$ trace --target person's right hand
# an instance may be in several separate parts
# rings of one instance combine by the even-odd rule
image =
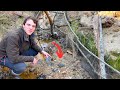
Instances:
[[[34,58],[33,63],[33,65],[36,65],[38,61],[36,58]]]

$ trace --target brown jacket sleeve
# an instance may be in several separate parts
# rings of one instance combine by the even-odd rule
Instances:
[[[18,43],[19,37],[15,36],[11,36],[7,38],[6,51],[8,58],[14,63],[23,62],[27,61],[25,62],[31,62],[35,59],[34,58],[33,56],[25,56],[19,55],[19,44]]]
[[[35,38],[33,37],[30,38],[31,42],[31,47],[36,50],[36,51],[41,53],[42,49],[42,47],[38,46],[36,42],[35,43]]]

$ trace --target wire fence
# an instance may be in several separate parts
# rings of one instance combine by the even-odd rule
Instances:
[[[66,35],[66,36],[69,40],[69,41],[73,43],[77,49],[81,54],[81,58],[82,58],[81,62],[81,66],[88,72],[93,79],[119,79],[120,77],[120,72],[108,64],[104,61],[100,60],[100,58],[94,54],[83,45],[80,41],[78,37],[75,33],[71,27],[71,26],[67,18],[67,13],[63,12],[56,12],[58,11],[54,12],[58,14],[63,14],[64,16],[64,18],[66,22],[68,27],[69,27],[69,30],[68,33],[69,31],[72,36],[74,36],[74,39],[72,38],[66,33],[59,29],[55,26],[54,27],[54,32],[57,32],[58,30]],[[101,72],[100,63],[104,64],[105,66],[106,78],[103,76],[102,76]],[[51,31],[47,31],[51,29],[46,30],[42,29],[41,28],[40,33],[46,33]],[[48,38],[49,40],[49,36],[50,37],[47,33],[45,38]],[[64,47],[66,46],[65,44]]]
[[[80,41],[78,37],[72,29],[69,22],[68,21],[66,14],[68,13],[64,13],[65,19],[68,25],[70,32],[72,32],[72,33],[75,37],[75,42],[74,40],[70,40],[75,44],[77,48],[83,56],[82,59],[82,61],[86,63],[88,65],[84,65],[88,67],[85,67],[83,66],[89,73],[93,78],[98,78],[106,79],[107,78],[108,79],[119,79],[120,77],[120,72],[105,62],[101,60],[99,59],[101,58],[99,58],[85,47]],[[100,70],[101,68],[100,67],[100,63],[101,63],[105,64],[106,78],[103,77],[101,74]]]

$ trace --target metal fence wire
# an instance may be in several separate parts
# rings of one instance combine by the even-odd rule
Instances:
[[[83,67],[92,77],[92,78],[99,79],[119,79],[120,77],[120,72],[105,62],[101,60],[99,59],[101,58],[99,58],[85,47],[80,41],[78,37],[72,29],[69,22],[68,21],[67,17],[66,16],[67,13],[64,13],[65,19],[68,25],[70,32],[72,32],[71,35],[72,33],[75,37],[74,41],[72,38],[71,40],[80,52],[82,55],[82,59],[81,59],[84,64]],[[104,64],[105,66],[106,77],[102,76],[100,71],[101,67],[100,69],[100,63]]]
[[[73,37],[74,35],[74,40],[72,37],[71,39],[69,35],[65,33],[66,36],[69,40],[71,42],[75,45],[77,51],[78,50],[80,53],[81,65],[89,74],[93,79],[120,79],[120,72],[108,64],[104,61],[100,60],[100,58],[94,54],[83,45],[80,41],[78,37],[72,29],[69,22],[68,21],[66,13],[67,14],[66,12],[59,12],[58,11],[58,15],[60,13],[60,14],[62,13],[64,15],[64,19],[66,22],[69,29],[68,33],[69,32]],[[102,76],[101,72],[100,63],[104,64],[105,65],[105,69],[106,77]],[[39,33],[43,33],[50,32],[50,30],[46,30],[40,29]],[[47,33],[46,37],[42,36],[42,34],[38,36],[40,36],[40,38],[44,38],[48,39],[47,38],[49,39],[49,37]],[[57,32],[59,29],[58,28],[54,26],[54,32]],[[64,33],[63,31],[62,33]],[[66,46],[65,44],[64,46]]]

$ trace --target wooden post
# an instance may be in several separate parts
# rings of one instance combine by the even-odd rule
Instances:
[[[99,33],[100,31],[99,36],[100,37],[99,44],[99,54],[100,60],[102,60],[103,62],[102,62],[100,61],[100,70],[101,76],[105,79],[106,79],[106,75],[105,64],[103,63],[104,61],[104,48],[103,42],[102,29],[101,17],[99,15]]]
[[[98,28],[99,30],[98,24],[99,24],[98,20],[99,22],[98,18],[99,20],[98,15],[94,15],[93,22],[93,27],[94,31],[93,29],[94,37],[97,50],[99,48],[98,44],[99,46],[98,42],[99,44],[98,40],[99,42],[99,31]]]
[[[95,38],[96,47],[98,50],[98,56],[100,59],[100,60],[104,61],[104,47],[103,42],[102,29],[101,17],[98,16],[100,15],[95,15],[93,19],[93,26],[94,32],[93,30]],[[100,72],[101,76],[105,78],[106,80],[106,76],[105,65],[103,62],[99,61],[100,68]]]

